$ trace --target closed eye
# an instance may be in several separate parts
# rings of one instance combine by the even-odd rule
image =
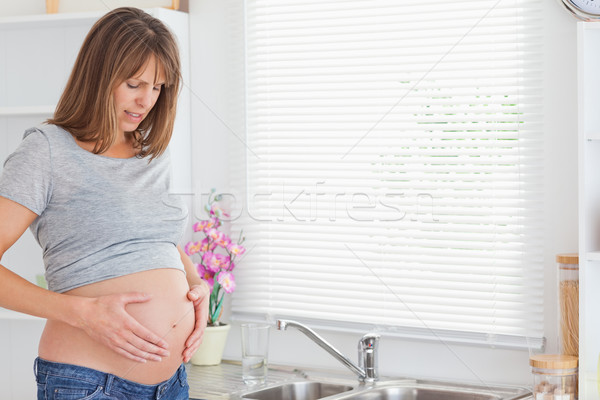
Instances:
[[[135,89],[139,87],[139,85],[133,85],[129,83],[127,83],[127,86],[132,89]]]

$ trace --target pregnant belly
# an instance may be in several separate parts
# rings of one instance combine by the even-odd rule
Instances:
[[[151,300],[143,303],[132,303],[127,306],[127,311],[140,323],[168,342],[170,355],[159,362],[149,360],[145,363],[131,361],[91,338],[83,331],[61,322],[49,320],[42,335],[39,348],[39,357],[50,361],[73,364],[92,368],[143,384],[155,384],[170,378],[181,364],[185,342],[193,330],[195,319],[193,304],[187,298],[188,284],[182,271],[174,269],[157,269],[132,274],[84,286],[68,292],[66,294],[90,297],[129,292],[143,292],[151,295]]]

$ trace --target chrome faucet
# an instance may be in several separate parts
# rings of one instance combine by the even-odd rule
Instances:
[[[368,333],[361,338],[358,345],[358,349],[359,367],[355,364],[310,328],[298,322],[289,320],[283,320],[277,320],[277,330],[286,330],[288,326],[296,328],[307,336],[353,372],[358,375],[359,379],[364,382],[374,382],[378,380],[378,373],[377,369],[378,357],[377,345],[380,337],[378,334]]]

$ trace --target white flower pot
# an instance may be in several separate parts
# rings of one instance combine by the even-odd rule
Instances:
[[[190,361],[194,365],[217,365],[221,363],[223,353],[227,339],[227,336],[231,326],[227,324],[216,326],[207,326],[204,332],[202,343],[196,352],[195,352]]]

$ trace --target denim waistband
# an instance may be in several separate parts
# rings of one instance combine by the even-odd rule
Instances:
[[[105,394],[109,395],[113,391],[119,392],[135,396],[135,398],[160,399],[168,390],[168,388],[175,384],[185,386],[187,379],[187,375],[183,363],[171,378],[161,383],[153,385],[147,385],[128,380],[108,373],[85,367],[69,364],[48,361],[37,357],[34,363],[34,370],[36,377],[38,383],[45,384],[48,375],[79,380],[103,386]]]

